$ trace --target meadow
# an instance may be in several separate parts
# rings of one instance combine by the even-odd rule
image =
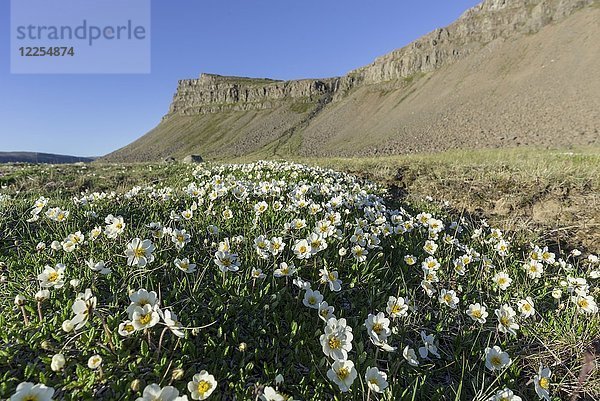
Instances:
[[[370,179],[378,169],[361,167],[361,176],[293,162],[262,161],[244,164],[201,164],[24,166],[7,164],[0,171],[0,399],[21,400],[187,400],[522,400],[599,399],[600,381],[595,365],[600,327],[597,304],[600,263],[596,254],[570,247],[566,252],[506,230],[501,230],[440,200],[398,197],[388,186]],[[359,169],[334,160],[336,169]]]

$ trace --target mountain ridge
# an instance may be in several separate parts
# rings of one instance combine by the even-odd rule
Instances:
[[[528,74],[535,80],[548,71],[530,71],[534,61],[556,51],[562,71],[576,68],[566,59],[573,52],[584,52],[583,48],[570,49],[565,47],[565,38],[573,32],[588,38],[599,31],[598,0],[487,0],[463,13],[454,23],[425,35],[408,45],[380,57],[369,65],[353,70],[341,77],[284,81],[203,74],[197,79],[180,80],[169,110],[157,127],[133,143],[106,156],[107,161],[132,161],[155,160],[170,156],[180,157],[189,153],[199,153],[212,160],[247,155],[270,156],[344,156],[403,153],[471,146],[532,145],[542,131],[554,126],[558,134],[568,127],[559,121],[545,124],[542,120],[560,107],[560,94],[545,86],[533,99],[527,84],[519,77]],[[506,130],[494,128],[494,117],[486,114],[478,126],[468,123],[484,112],[480,107],[498,107],[499,114],[508,113],[505,105],[495,104],[496,99],[484,96],[475,89],[504,81],[515,84],[511,95],[518,97],[518,103],[529,104],[542,115],[535,119],[538,127],[531,131],[517,109],[514,119],[497,117],[496,122],[507,120]],[[481,102],[465,112],[465,119],[445,126],[439,119],[453,120],[438,114],[449,114],[456,106],[457,98],[447,95],[448,101],[432,111],[428,105],[438,101],[436,93],[448,93],[448,85],[427,83],[438,81],[444,73],[450,82],[459,76],[465,83],[456,83],[457,93],[465,92],[458,102],[467,103],[471,97],[482,97]],[[559,135],[541,140],[543,146],[567,146],[597,143],[599,115],[575,100],[578,115],[590,110],[589,118],[577,117],[576,127],[585,131],[583,137],[569,142]],[[593,91],[600,81],[597,73],[592,72],[593,84],[591,88],[580,88],[579,98],[591,100],[592,106],[600,104]],[[506,64],[506,78],[498,66],[503,60],[489,60],[504,52],[514,60],[514,65]],[[438,138],[423,140],[435,129],[448,131],[449,139],[445,145]],[[600,60],[599,51],[592,46],[587,51],[586,67]],[[463,72],[470,70],[484,80],[465,86],[472,78]],[[548,47],[552,39],[556,43],[541,56],[536,48]],[[549,79],[557,80],[563,72],[557,69]],[[471,141],[462,137],[461,130],[468,131]],[[492,76],[484,70],[498,70],[498,76]],[[578,86],[578,82],[567,82],[566,88]],[[374,143],[364,141],[370,131]],[[519,60],[508,51],[515,53],[524,52]],[[404,146],[408,140],[416,141],[415,146]],[[522,60],[529,61],[531,66],[523,65]],[[568,22],[578,18],[576,25]],[[498,85],[492,90],[502,92]],[[459,72],[452,66],[462,66]],[[421,116],[417,122],[414,114]]]

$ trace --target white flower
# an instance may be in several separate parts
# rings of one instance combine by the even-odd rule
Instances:
[[[426,358],[429,353],[439,358],[441,358],[434,343],[436,337],[432,334],[426,335],[424,331],[421,331],[420,335],[424,344],[423,346],[419,348],[419,354],[422,358]]]
[[[196,271],[196,264],[190,263],[189,259],[187,258],[182,259],[176,258],[174,261],[175,266],[179,269],[187,273],[192,273]]]
[[[519,312],[521,313],[521,316],[526,318],[534,315],[535,314],[535,310],[533,301],[531,297],[525,297],[527,298],[521,300],[517,302]]]
[[[389,296],[387,304],[386,311],[390,317],[394,318],[404,316],[406,316],[408,311],[408,306],[405,302],[405,299],[402,297],[395,298],[397,297]]]
[[[346,320],[342,318],[338,320],[334,316],[328,320],[323,332],[325,333],[320,336],[320,341],[323,352],[326,356],[330,357],[335,360],[346,360],[349,352],[352,348],[351,340],[353,339],[352,328],[346,325]]]
[[[484,324],[488,315],[488,313],[485,306],[478,304],[480,303],[476,303],[474,304],[469,305],[469,309],[466,312],[467,315],[471,317],[474,321]]]
[[[306,281],[301,278],[298,277],[293,279],[293,284],[297,286],[299,288],[303,290],[306,290],[311,289],[311,283],[308,281]]]
[[[366,259],[366,255],[368,254],[368,250],[364,249],[361,245],[356,245],[351,248],[351,251],[356,261],[360,262],[364,262]]]
[[[204,400],[208,398],[214,391],[216,389],[217,383],[213,375],[209,374],[207,371],[203,370],[201,372],[194,375],[192,381],[188,382],[187,387],[191,394],[191,398],[194,400]]]
[[[306,306],[310,308],[317,309],[319,308],[319,306],[323,300],[323,295],[317,290],[315,290],[307,289],[304,296],[303,303]]]
[[[44,384],[34,384],[30,382],[21,382],[17,387],[15,394],[10,397],[9,401],[52,401],[52,397],[55,391],[53,388],[45,386]]]
[[[438,246],[435,242],[431,240],[427,240],[425,243],[424,247],[423,245],[423,250],[429,254],[431,255],[435,254],[436,250],[437,250]]]
[[[51,363],[51,367],[52,371],[57,372],[63,369],[64,366],[66,361],[64,355],[60,354],[54,354],[52,358]]]
[[[416,259],[413,255],[405,255],[403,259],[407,265],[411,266],[415,264],[417,260]]]
[[[543,399],[547,401],[550,401],[550,396],[549,392],[551,372],[549,368],[544,368],[542,364],[539,365],[538,373],[534,377],[533,381],[534,381],[535,390],[540,399]]]
[[[335,309],[334,307],[329,305],[326,301],[324,301],[319,304],[318,312],[320,318],[326,322],[330,319],[330,318],[335,317],[333,313]]]
[[[559,288],[554,288],[551,293],[551,296],[556,299],[558,300],[559,299],[562,297],[562,290]]]
[[[124,219],[120,216],[115,217],[112,215],[110,215],[105,218],[105,222],[107,225],[104,230],[107,237],[113,239],[120,235],[124,231],[126,224],[124,223]]]
[[[65,265],[60,263],[53,268],[49,266],[45,266],[43,272],[37,277],[42,287],[48,288],[52,287],[57,288],[63,287],[65,283],[64,276]]]
[[[159,319],[159,315],[154,309],[151,305],[147,304],[142,307],[138,306],[135,306],[132,311],[132,324],[136,330],[140,330],[152,327],[158,323]]]
[[[91,259],[90,259],[86,261],[86,265],[92,270],[101,274],[105,275],[110,273],[111,269],[106,267],[104,261],[95,262]]]
[[[240,263],[237,258],[237,254],[231,253],[227,251],[218,251],[215,253],[215,257],[214,261],[215,263],[223,273],[230,271],[234,272],[239,270]]]
[[[498,330],[501,332],[516,335],[516,331],[520,327],[515,321],[516,312],[509,305],[504,304],[500,308],[495,310],[495,313],[498,319]]]
[[[491,347],[493,348],[486,347],[485,352],[486,367],[490,370],[494,371],[496,370],[500,370],[510,365],[512,361],[507,353],[502,351],[502,349],[498,346]]]
[[[175,336],[181,338],[185,337],[185,333],[181,330],[183,326],[178,319],[176,314],[167,308],[163,311],[159,309],[158,311],[159,315],[167,326]]]
[[[589,295],[583,296],[585,295],[580,295],[575,298],[575,302],[579,311],[581,311],[585,313],[594,314],[598,312],[598,307],[595,301],[593,296]]]
[[[185,229],[174,229],[171,234],[171,240],[175,245],[177,249],[183,249],[187,243],[191,242],[191,236],[187,233]]]
[[[329,271],[326,267],[320,270],[321,283],[328,283],[331,291],[338,292],[341,290],[341,280],[339,280],[337,271]]]
[[[134,333],[135,332],[135,328],[130,320],[123,321],[125,322],[120,323],[118,328],[118,332],[121,336],[126,337]]]
[[[537,279],[541,278],[544,268],[543,269],[543,264],[536,260],[532,259],[527,263],[526,263],[523,267],[527,274],[529,278],[533,279]]]
[[[98,355],[92,355],[88,360],[88,364],[87,364],[89,368],[94,370],[99,368],[101,366],[102,362],[102,357]]]
[[[383,312],[379,312],[377,315],[369,314],[364,324],[367,329],[368,334],[372,342],[376,344],[387,343],[387,338],[391,335],[391,331],[389,327],[390,321]]]
[[[157,384],[150,384],[145,387],[142,394],[142,397],[137,398],[136,401],[174,401],[179,395],[179,391],[174,387],[170,386],[166,386],[162,388]]]
[[[294,245],[293,249],[294,253],[298,259],[306,259],[310,258],[312,254],[312,250],[311,247],[306,239],[302,239],[302,240],[297,241]]]
[[[92,295],[91,289],[87,288],[84,293],[79,293],[76,300],[72,306],[72,310],[75,316],[70,322],[74,330],[78,330],[84,326],[87,322],[95,307],[97,303],[97,298]]]
[[[506,272],[497,272],[499,273],[495,274],[492,280],[497,285],[499,289],[504,290],[505,290],[511,285],[512,281],[512,280]]]
[[[327,377],[332,381],[337,384],[342,392],[347,392],[350,388],[357,376],[357,372],[352,361],[345,360],[343,361],[334,361],[331,366],[327,373]]]
[[[253,268],[251,274],[252,278],[255,279],[264,279],[266,276],[267,275],[263,273],[261,269]]]
[[[454,290],[450,290],[442,289],[440,292],[438,299],[440,303],[448,306],[453,309],[457,308],[459,301],[458,296],[457,298],[456,293]]]
[[[522,401],[521,397],[514,395],[513,391],[507,388],[504,388],[504,389],[497,391],[495,395],[491,398],[490,397],[489,401]]]
[[[143,240],[139,238],[134,238],[128,245],[125,253],[128,259],[126,263],[130,266],[134,266],[143,267],[150,263],[155,259],[152,253],[154,250],[154,246],[151,241],[147,239]]]
[[[289,266],[286,262],[282,262],[278,265],[280,266],[275,270],[273,275],[278,278],[281,277],[286,277],[295,274],[296,270],[296,269],[293,263],[290,263]]]
[[[382,393],[388,386],[387,378],[387,374],[381,371],[376,367],[367,367],[365,375],[365,379],[369,388],[376,393]]]
[[[280,394],[273,388],[269,386],[266,386],[263,391],[263,393],[260,398],[261,400],[266,401],[286,401],[286,398]]]
[[[153,291],[148,292],[146,289],[141,289],[137,291],[130,294],[129,296],[131,303],[127,310],[130,320],[133,315],[133,311],[136,306],[143,307],[147,304],[154,308],[158,303],[157,293]]]
[[[274,257],[283,251],[286,245],[283,241],[282,237],[272,237],[269,243],[269,250]]]
[[[412,366],[416,366],[415,367],[419,365],[419,360],[418,362],[417,356],[414,350],[407,345],[404,349],[403,352],[403,356],[408,363]]]

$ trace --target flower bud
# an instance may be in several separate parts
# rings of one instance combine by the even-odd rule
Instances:
[[[14,301],[15,305],[19,306],[23,306],[25,303],[26,299],[24,296],[19,294],[19,295],[16,296]]]
[[[181,380],[183,378],[184,374],[185,373],[183,369],[179,368],[175,369],[174,369],[172,373],[172,380],[177,381],[177,380]]]
[[[140,379],[134,379],[130,384],[130,389],[134,392],[139,392],[143,386],[143,381]]]
[[[50,297],[50,291],[46,289],[38,291],[35,295],[35,298],[37,302],[42,302]]]
[[[55,372],[57,372],[63,369],[65,364],[65,359],[64,355],[60,354],[55,354],[52,358],[51,365],[51,369]]]
[[[63,331],[67,332],[67,333],[71,332],[74,328],[74,326],[71,322],[71,320],[66,320],[62,323],[62,327]]]

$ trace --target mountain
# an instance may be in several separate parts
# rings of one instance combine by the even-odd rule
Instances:
[[[81,157],[33,152],[0,152],[0,163],[34,163],[57,164],[61,164],[82,162],[86,163],[91,162],[96,158]]]
[[[600,145],[600,44],[600,0],[487,0],[465,12],[459,19],[447,27],[438,29],[409,44],[341,77],[284,81],[203,74],[197,79],[180,80],[168,112],[154,129],[134,142],[104,157],[105,161],[135,161],[158,160],[171,156],[180,158],[187,154],[200,154],[206,159],[223,159],[240,156],[276,157],[295,156],[364,156],[446,150],[454,148],[488,148],[522,146],[540,147]]]

